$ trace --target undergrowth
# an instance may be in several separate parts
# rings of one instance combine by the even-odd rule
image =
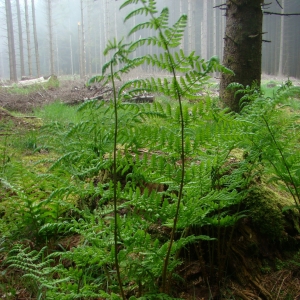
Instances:
[[[251,216],[251,207],[247,201],[259,183],[268,182],[290,195],[293,200],[284,210],[299,211],[299,123],[297,114],[290,110],[288,95],[300,92],[287,83],[272,97],[266,97],[254,88],[238,86],[246,96],[251,93],[240,115],[231,114],[221,108],[209,97],[202,98],[197,94],[208,81],[211,72],[230,72],[220,64],[216,56],[205,62],[193,52],[187,55],[181,50],[177,51],[187,24],[187,16],[183,15],[174,25],[169,26],[169,11],[166,7],[158,13],[155,1],[128,0],[121,7],[140,5],[129,13],[125,21],[137,15],[143,15],[145,22],[135,26],[129,34],[149,27],[155,35],[129,43],[114,40],[108,43],[105,53],[112,58],[104,65],[102,74],[91,78],[89,84],[96,81],[111,85],[114,91],[112,102],[88,101],[77,107],[76,116],[72,108],[66,108],[57,102],[39,113],[45,116],[45,123],[29,148],[40,160],[29,167],[13,159],[7,160],[7,149],[11,147],[8,136],[0,150],[1,166],[0,230],[2,234],[1,251],[5,266],[19,271],[22,276],[35,284],[35,297],[40,299],[182,299],[181,292],[188,290],[195,280],[186,270],[196,263],[200,265],[198,273],[208,294],[221,295],[227,274],[234,236],[240,225]],[[170,78],[139,79],[127,82],[117,90],[115,81],[140,64],[150,64],[170,73]],[[134,104],[127,100],[144,92],[161,93],[171,100],[144,104]],[[132,59],[135,50],[144,44],[158,46],[161,55],[147,55]],[[277,241],[284,241],[282,232],[276,232],[273,237]],[[66,112],[54,120],[51,115],[61,111]]]

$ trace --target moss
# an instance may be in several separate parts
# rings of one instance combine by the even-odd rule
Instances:
[[[271,240],[284,240],[287,236],[285,229],[288,223],[287,216],[282,210],[285,206],[293,205],[293,201],[289,194],[282,194],[275,189],[277,188],[272,189],[272,188],[264,184],[260,184],[253,187],[245,201],[246,206],[252,219],[253,223],[261,233]],[[293,222],[295,223],[298,218],[298,213],[295,211],[293,211],[294,218]]]

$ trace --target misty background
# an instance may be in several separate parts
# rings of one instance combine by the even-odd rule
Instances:
[[[102,55],[108,40],[125,38],[130,41],[148,36],[152,34],[151,30],[144,30],[129,37],[125,36],[134,25],[146,21],[138,16],[124,23],[124,18],[129,12],[129,8],[118,10],[124,0],[34,0],[37,36],[37,42],[35,46],[34,39],[32,4],[32,0],[11,0],[14,40],[18,78],[21,79],[21,60],[20,33],[22,33],[24,68],[23,75],[32,76],[43,76],[53,73],[58,76],[69,75],[85,77],[101,73],[102,66],[107,59]],[[225,11],[221,9],[225,0],[157,0],[158,8],[169,7],[171,24],[175,23],[181,14],[188,14],[188,24],[181,47],[187,53],[193,51],[204,59],[208,59],[212,56],[216,55],[222,59],[223,51],[223,41],[225,29]],[[300,16],[285,17],[273,15],[264,15],[263,44],[262,73],[273,75],[296,77],[300,79]],[[6,17],[5,0],[0,0],[0,79],[9,79],[10,75]],[[264,10],[277,13],[300,13],[300,0],[280,0],[284,8],[283,11],[275,1],[264,7]],[[155,46],[145,46],[136,50],[135,56],[158,53]],[[40,64],[40,74],[37,74],[36,45],[38,45],[38,60]],[[20,10],[20,18],[18,22],[17,14],[17,2],[19,2]],[[27,13],[27,25],[26,20],[25,5],[26,1],[28,6]],[[150,67],[145,67],[145,71],[154,72]],[[220,8],[212,8],[219,5]]]

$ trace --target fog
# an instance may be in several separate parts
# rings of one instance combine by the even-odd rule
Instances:
[[[40,67],[40,75],[49,75],[53,73],[59,76],[67,75],[78,76],[89,76],[100,73],[106,58],[102,54],[108,40],[124,37],[129,40],[137,39],[152,34],[151,30],[143,30],[128,38],[127,33],[134,25],[145,21],[143,17],[138,16],[124,23],[124,18],[129,11],[129,7],[120,11],[119,8],[124,0],[49,0],[51,5],[51,23],[52,39],[50,39],[49,14],[48,0],[35,0],[36,25]],[[225,0],[158,0],[159,10],[168,5],[170,12],[170,24],[175,23],[181,14],[187,14],[189,21],[181,47],[186,52],[194,51],[203,58],[207,59],[215,54],[222,59],[225,24],[224,10],[212,7],[222,4]],[[300,40],[300,16],[283,17],[274,15],[264,15],[264,35],[262,72],[267,74],[289,76],[300,78]],[[34,38],[32,12],[32,0],[27,0],[28,6],[29,36],[26,31],[25,0],[19,0],[20,4],[25,71],[24,75],[37,76],[37,68]],[[9,62],[5,0],[0,0],[0,75],[1,79],[8,79],[10,73]],[[17,76],[21,79],[21,63],[16,0],[11,0],[15,49],[16,54]],[[284,0],[284,12],[275,1],[263,9],[267,11],[290,13],[300,12],[300,0]],[[147,53],[157,53],[157,49],[153,46],[145,46],[137,50],[136,56]],[[31,64],[32,74],[30,74],[29,57],[30,51],[31,57]],[[51,44],[52,48],[53,72],[51,70]],[[27,47],[28,35],[30,39],[29,51]]]

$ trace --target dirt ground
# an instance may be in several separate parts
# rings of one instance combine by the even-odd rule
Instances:
[[[27,93],[26,90],[28,87],[19,88],[19,93],[10,92],[7,88],[0,87],[0,106],[6,110],[24,113],[32,113],[35,108],[43,106],[58,100],[73,105],[78,104],[84,101],[98,96],[105,97],[110,93],[110,88],[101,86],[100,84],[94,84],[89,87],[87,87],[84,80],[80,80],[59,80],[59,87],[51,87],[46,89],[42,86],[33,92]],[[24,93],[22,93],[22,89],[24,89]]]

